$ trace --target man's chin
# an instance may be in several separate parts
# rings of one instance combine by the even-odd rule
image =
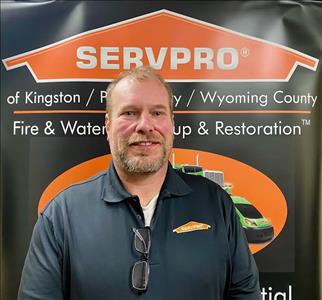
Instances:
[[[130,173],[145,174],[150,174],[155,173],[161,169],[164,164],[164,160],[159,158],[159,159],[141,156],[141,157],[130,158],[128,159],[123,160],[123,167],[126,171]]]

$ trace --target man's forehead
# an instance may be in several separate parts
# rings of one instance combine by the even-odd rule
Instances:
[[[112,92],[112,96],[114,91],[124,91],[129,90],[132,88],[134,88],[142,86],[149,84],[157,85],[158,86],[166,92],[166,90],[165,88],[157,78],[150,77],[146,78],[140,78],[130,77],[131,76],[123,78],[115,85],[115,86]]]
[[[168,96],[166,88],[155,78],[148,78],[143,80],[139,80],[135,78],[124,78],[119,82],[117,84],[111,94],[111,99],[113,104],[118,103],[119,106],[122,102],[125,105],[132,100],[140,102],[143,101],[151,101],[151,105],[157,102],[166,106],[168,102]],[[145,87],[149,90],[147,94]]]
[[[109,99],[108,109],[111,114],[115,110],[123,110],[125,106],[130,106],[131,104],[134,109],[134,105],[144,105],[145,109],[147,104],[156,105],[163,105],[162,109],[168,110],[172,113],[171,101],[169,93],[166,87],[158,78],[152,77],[138,78],[130,76],[122,78],[119,82],[116,83],[114,87],[111,91]]]

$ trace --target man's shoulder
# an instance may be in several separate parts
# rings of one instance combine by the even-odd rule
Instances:
[[[220,186],[216,183],[213,181],[209,180],[209,179],[202,176],[190,174],[185,173],[179,170],[174,170],[177,175],[187,184],[192,188],[192,189],[204,187],[203,188],[207,187],[211,189],[216,189],[214,190],[220,189]]]
[[[77,182],[67,187],[63,190],[62,190],[60,194],[66,194],[70,193],[72,194],[77,193],[81,193],[91,191],[93,190],[97,192],[98,191],[102,188],[104,187],[104,181],[107,175],[107,171],[105,170],[104,170],[92,176],[85,180]]]
[[[192,192],[193,197],[198,196],[199,202],[202,199],[211,199],[212,202],[220,205],[224,207],[228,208],[232,206],[232,201],[230,195],[217,183],[209,179],[202,176],[194,175],[185,173],[179,170],[175,170],[175,172],[190,188]]]
[[[42,213],[50,214],[52,210],[56,210],[59,206],[61,208],[66,206],[67,204],[72,205],[76,202],[78,203],[85,200],[90,199],[100,198],[102,194],[103,189],[107,174],[106,170],[100,172],[85,180],[72,184],[62,190],[53,198],[51,200],[44,209]]]

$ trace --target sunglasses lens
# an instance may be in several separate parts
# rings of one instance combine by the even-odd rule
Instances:
[[[141,228],[135,230],[135,239],[134,241],[136,250],[141,253],[146,254],[149,252],[151,241],[150,236],[150,232],[149,228]]]
[[[133,288],[139,290],[143,291],[147,289],[149,274],[149,264],[146,262],[148,261],[139,261],[135,263],[132,270],[132,284]]]

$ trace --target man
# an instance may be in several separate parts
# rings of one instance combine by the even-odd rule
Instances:
[[[230,198],[218,185],[206,179],[177,172],[168,163],[173,141],[173,113],[171,89],[151,68],[141,67],[124,74],[109,85],[106,120],[106,126],[113,162],[107,171],[81,183],[69,187],[52,200],[40,215],[35,228],[23,271],[18,299],[86,299],[93,300],[106,299],[125,300],[129,299],[174,300],[211,300],[232,299],[259,300],[260,296],[257,270],[242,229]]]

